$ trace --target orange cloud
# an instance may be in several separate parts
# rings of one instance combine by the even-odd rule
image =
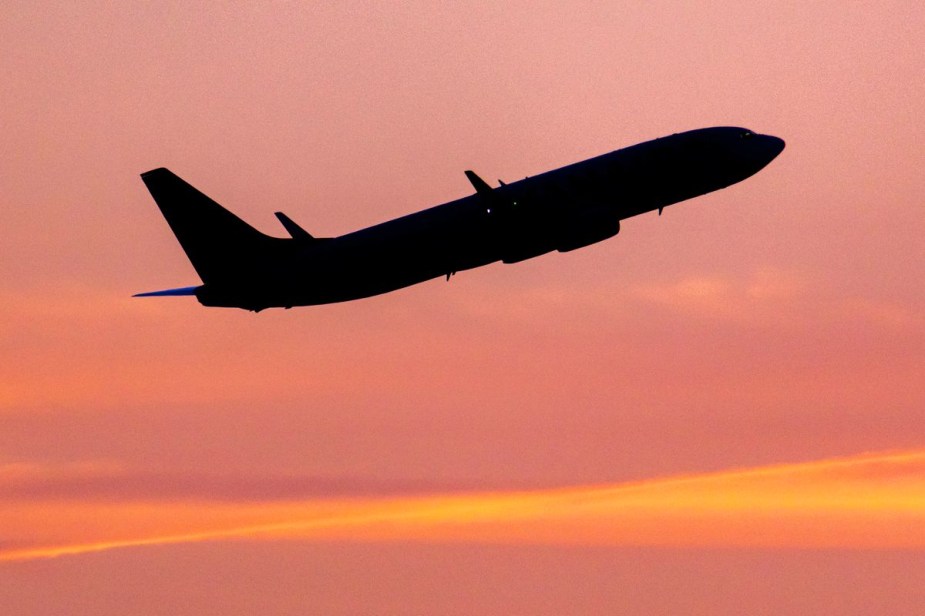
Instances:
[[[712,275],[692,276],[673,283],[665,284],[652,283],[638,286],[630,290],[631,296],[643,301],[667,307],[679,312],[726,319],[743,320],[743,315],[754,315],[766,311],[776,310],[800,300],[805,301],[803,295],[806,285],[804,278],[797,273],[768,268],[755,270],[744,280],[726,276]]]
[[[515,544],[702,546],[752,547],[925,548],[925,449],[764,467],[611,485],[492,493],[460,493],[444,495],[220,501],[191,498],[132,499],[99,501],[50,495],[31,497],[21,485],[31,466],[0,472],[0,482],[14,477],[21,487],[0,500],[1,560],[23,560],[135,546],[237,539],[272,540],[476,542]],[[96,467],[77,467],[72,474],[76,480],[100,473]],[[37,481],[62,473],[35,469]]]

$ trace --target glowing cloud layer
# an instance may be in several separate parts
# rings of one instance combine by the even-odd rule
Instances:
[[[236,539],[272,540],[480,542],[511,544],[812,547],[863,548],[925,548],[925,450],[877,454],[611,485],[514,492],[470,493],[418,496],[363,496],[356,498],[281,495],[271,500],[214,498],[205,487],[201,498],[185,489],[182,497],[154,491],[150,497],[140,496],[136,485],[120,499],[118,485],[131,486],[134,477],[105,466],[80,466],[64,469],[11,466],[0,469],[1,560],[23,560],[106,550],[121,547]],[[102,481],[111,486],[105,497],[82,498],[66,484],[88,485]]]

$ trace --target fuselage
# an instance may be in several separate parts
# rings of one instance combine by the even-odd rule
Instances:
[[[756,134],[744,128],[719,127],[690,131],[646,142],[491,189],[476,185],[476,194],[341,236],[327,239],[267,238],[261,254],[236,274],[216,282],[208,280],[195,293],[204,305],[244,307],[251,310],[342,302],[371,296],[496,262],[512,263],[554,251],[570,251],[617,235],[621,220],[727,187],[758,172],[781,152],[785,143],[777,137]]]

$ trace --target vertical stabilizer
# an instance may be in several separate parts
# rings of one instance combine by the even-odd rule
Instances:
[[[216,282],[244,277],[268,256],[270,245],[284,240],[267,236],[255,229],[167,169],[159,168],[141,174],[141,177],[198,274],[205,283]]]

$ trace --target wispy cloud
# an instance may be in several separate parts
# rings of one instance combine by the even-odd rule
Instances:
[[[394,495],[444,493],[448,490],[466,489],[465,485],[421,481],[373,480],[360,478],[282,475],[263,476],[215,475],[168,472],[151,472],[128,469],[111,462],[100,461],[65,465],[15,464],[0,465],[0,503],[16,501],[50,502],[71,501],[113,503],[137,501],[149,503],[164,502],[238,502],[298,501],[308,499],[379,497]]]
[[[0,505],[1,542],[9,546],[0,553],[0,560],[22,560],[106,550],[121,547],[238,539],[273,540],[480,542],[526,544],[813,547],[866,548],[925,548],[925,450],[885,453],[609,485],[506,492],[428,494],[360,494],[356,497],[310,495],[297,498],[171,500],[157,490],[147,496],[134,492],[104,503],[66,490],[49,499],[49,493],[27,491],[28,468],[1,472],[2,482],[19,481],[20,490],[4,490]],[[99,469],[71,469],[76,482],[99,475]],[[37,486],[47,482],[49,472],[34,468]]]
[[[680,312],[712,317],[739,318],[745,314],[754,314],[763,308],[787,306],[800,299],[806,287],[805,278],[793,272],[767,268],[757,270],[743,280],[716,274],[693,275],[671,283],[654,283],[639,285],[630,290],[631,296],[638,300],[664,306]]]
[[[682,315],[762,325],[786,325],[791,327],[796,323],[804,323],[813,327],[859,323],[891,332],[902,330],[921,334],[923,322],[910,308],[899,303],[881,298],[838,294],[825,286],[824,278],[776,268],[758,268],[743,276],[713,273],[694,274],[672,282],[655,282],[636,285],[628,290],[629,296],[638,302],[660,306]]]

